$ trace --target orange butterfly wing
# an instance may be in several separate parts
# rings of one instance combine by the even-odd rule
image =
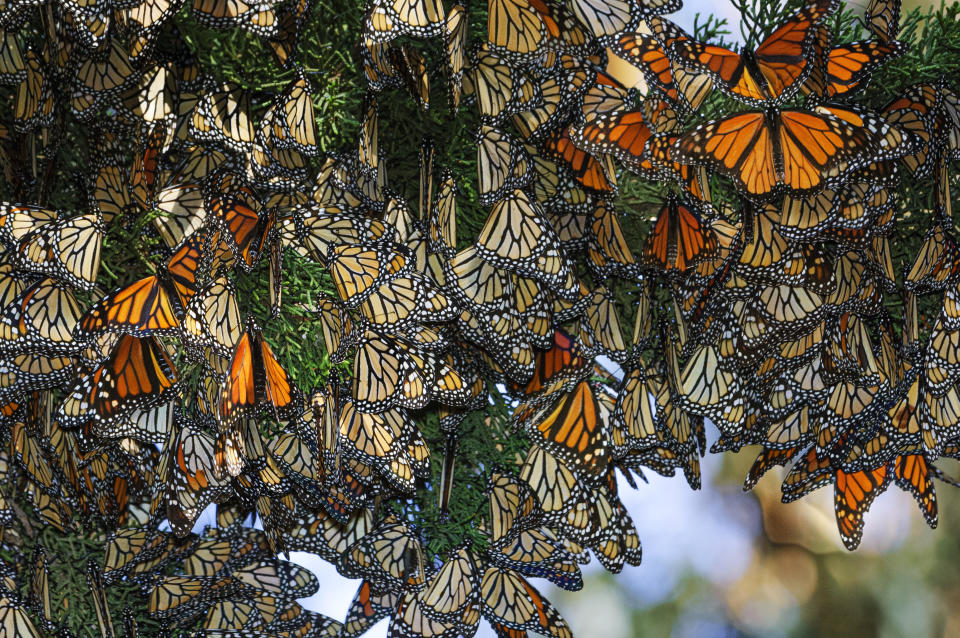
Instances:
[[[719,82],[722,89],[733,96],[756,105],[788,98],[792,88],[799,85],[798,81],[806,77],[810,70],[809,58],[814,48],[815,29],[821,19],[835,6],[833,0],[816,0],[788,20],[761,43],[753,54],[742,55],[722,47],[683,39],[671,41],[669,47],[686,65],[701,68]]]
[[[920,454],[906,454],[895,457],[894,466],[894,473],[897,484],[911,493],[917,502],[925,519],[931,528],[936,528],[938,520],[938,511],[935,490],[927,460]]]
[[[292,386],[288,375],[276,358],[269,344],[261,339],[262,359],[265,375],[267,400],[278,409],[283,409],[291,405],[292,399]]]
[[[862,126],[863,121],[851,112],[854,117],[849,121],[808,111],[785,111],[780,113],[779,144],[783,160],[783,170],[782,181],[792,189],[800,191],[814,189],[821,185],[827,171],[841,164],[855,154],[871,150],[872,142],[870,131]]]
[[[672,64],[666,53],[660,46],[654,37],[638,33],[622,35],[617,42],[618,51],[623,54],[630,63],[645,71],[645,75],[668,97],[675,102],[678,100],[678,94],[673,77]]]
[[[585,367],[586,362],[582,355],[578,344],[572,337],[562,330],[557,329],[554,335],[554,343],[551,348],[538,354],[533,377],[522,390],[524,394],[530,395],[541,391],[553,380],[564,375],[577,373]]]
[[[887,464],[878,468],[849,473],[836,469],[835,490],[835,512],[839,529],[843,543],[850,550],[856,549],[861,541],[864,523],[863,517],[875,498],[885,490],[889,480]]]
[[[167,262],[167,270],[173,282],[174,287],[181,304],[185,306],[198,290],[197,278],[197,272],[204,254],[207,241],[202,235],[194,235],[186,240],[175,252]]]
[[[645,243],[642,254],[648,264],[658,266],[667,272],[674,271],[683,272],[698,261],[716,256],[718,249],[718,242],[715,234],[705,226],[695,212],[683,205],[670,201],[661,211],[653,230]]]
[[[259,334],[253,335],[247,329],[237,344],[227,375],[227,381],[221,391],[219,416],[222,423],[231,424],[242,414],[255,408],[263,402],[269,403],[276,410],[283,410],[291,406],[293,401],[293,387],[288,375],[277,360],[270,347]]]
[[[545,142],[545,148],[566,162],[572,170],[577,181],[587,187],[601,192],[612,193],[616,191],[612,162],[606,166],[598,159],[574,145],[568,128],[548,138]]]
[[[849,92],[859,87],[863,82],[866,76],[878,65],[889,57],[902,55],[907,47],[903,43],[895,41],[886,42],[872,41],[859,41],[833,48],[828,55],[827,62],[826,94],[831,97]]]
[[[112,330],[140,336],[159,333],[174,329],[179,325],[170,297],[157,275],[153,275],[140,280],[104,298],[86,314],[80,323],[80,330],[88,334]]]
[[[576,137],[590,153],[611,153],[626,164],[633,165],[641,161],[646,145],[653,135],[641,111],[629,111],[608,114],[595,118],[578,131]]]
[[[553,452],[570,467],[593,473],[600,473],[607,469],[610,453],[605,443],[599,404],[588,381],[582,381],[563,396],[536,427],[544,438],[549,452]]]
[[[758,47],[755,54],[758,67],[766,82],[774,98],[780,97],[809,71],[809,55],[815,43],[815,28],[823,17],[835,7],[833,0],[817,0],[796,14],[761,43]]]
[[[740,187],[753,195],[766,195],[781,183],[796,191],[811,191],[822,186],[824,178],[834,169],[843,169],[847,162],[858,155],[876,150],[875,138],[859,114],[834,108],[830,113],[796,110],[767,115],[759,112],[744,113],[703,125],[680,137],[675,146],[680,161],[706,166],[738,181]]]
[[[703,125],[680,137],[675,146],[679,161],[705,165],[720,173],[736,179],[751,194],[765,194],[773,189],[777,181],[777,174],[774,158],[773,140],[763,113],[744,113]]]
[[[240,410],[252,408],[256,403],[256,397],[254,373],[253,348],[250,332],[244,332],[236,347],[228,372],[228,379],[221,392],[220,416],[222,421],[229,423]]]

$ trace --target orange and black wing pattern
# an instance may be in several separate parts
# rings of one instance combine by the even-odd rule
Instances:
[[[89,310],[79,323],[79,330],[84,334],[90,336],[110,331],[128,334],[138,337],[174,333],[179,326],[174,299],[169,293],[158,275],[153,275],[137,281],[105,297]]]
[[[717,237],[693,209],[675,200],[670,200],[661,210],[654,226],[644,245],[642,255],[644,263],[667,272],[683,273],[698,262],[716,257],[719,250]]]
[[[151,336],[140,338],[124,334],[117,342],[107,359],[86,376],[61,405],[59,416],[64,427],[75,427],[90,422],[100,426],[114,425],[131,416],[137,410],[144,411],[171,400],[176,394],[179,387],[176,368],[160,342]]]
[[[615,194],[617,190],[616,178],[612,161],[606,156],[597,157],[577,147],[571,139],[569,127],[547,138],[544,142],[544,149],[553,155],[562,160],[570,167],[576,180],[584,186],[604,194]]]
[[[842,541],[847,549],[854,550],[859,546],[862,536],[864,524],[864,515],[876,497],[885,490],[891,478],[886,464],[872,470],[862,470],[848,473],[840,469],[836,470],[834,503],[837,522]]]
[[[899,487],[911,493],[920,508],[925,520],[931,528],[936,528],[938,521],[938,512],[936,494],[932,478],[936,470],[931,471],[931,467],[924,454],[901,454],[895,458],[893,466],[894,480]]]
[[[528,425],[528,429],[539,432],[543,439],[543,446],[565,463],[568,467],[593,474],[599,474],[607,470],[610,459],[610,449],[607,445],[607,436],[604,430],[604,425],[595,391],[589,381],[584,380],[562,395],[551,408],[544,411]]]
[[[763,41],[754,52],[741,54],[719,46],[707,44],[688,39],[675,40],[669,44],[670,52],[686,65],[710,74],[721,90],[733,97],[748,104],[766,107],[772,104],[779,104],[793,95],[812,70],[816,40],[816,29],[822,19],[836,7],[836,0],[815,0],[795,14]]]
[[[255,327],[250,327],[243,335],[238,342],[227,372],[227,378],[221,390],[218,418],[225,426],[231,425],[244,415],[255,414],[260,407],[269,405],[277,414],[286,411],[294,406],[295,388],[291,379],[277,359],[269,345]]]

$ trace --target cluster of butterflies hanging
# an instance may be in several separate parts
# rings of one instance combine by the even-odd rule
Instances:
[[[594,555],[610,572],[640,561],[640,539],[617,493],[617,467],[630,483],[646,469],[698,483],[707,419],[721,430],[716,451],[762,445],[746,487],[775,465],[793,464],[783,484],[784,501],[833,483],[840,536],[850,549],[860,543],[865,509],[891,481],[914,494],[929,524],[936,524],[936,458],[960,455],[960,246],[951,231],[949,162],[960,159],[960,105],[946,82],[915,86],[877,110],[851,103],[880,64],[901,54],[898,2],[873,2],[865,19],[871,40],[832,43],[835,1],[815,0],[801,6],[753,50],[739,53],[698,41],[661,16],[680,9],[679,0],[490,0],[484,9],[432,0],[373,0],[365,12],[358,53],[367,87],[357,144],[336,154],[320,147],[310,75],[298,62],[298,39],[311,20],[330,20],[308,2],[195,0],[187,15],[179,1],[12,1],[0,6],[0,80],[13,108],[0,119],[0,157],[11,202],[0,206],[0,419],[3,435],[0,525],[18,526],[20,504],[61,533],[104,533],[104,555],[84,565],[104,636],[114,634],[107,598],[113,582],[138,585],[156,620],[207,635],[358,635],[386,616],[393,636],[472,635],[483,618],[503,636],[570,636],[568,625],[527,579],[544,578],[571,591],[583,586],[578,565]],[[476,121],[477,178],[469,187],[423,143],[416,207],[387,183],[391,158],[380,145],[380,104],[404,90],[423,112],[432,107],[431,77],[446,76],[450,109]],[[414,496],[428,490],[448,512],[465,418],[477,412],[495,420],[490,392],[517,403],[509,427],[489,430],[527,444],[505,467],[469,467],[484,489],[472,537],[435,559]],[[176,25],[187,18],[214,29],[240,29],[262,38],[291,82],[275,95],[212,78]],[[10,636],[60,631],[48,589],[48,563],[65,560],[23,539],[17,551],[34,558],[2,567],[0,625]],[[318,587],[309,572],[276,558],[277,551],[311,551],[363,582],[343,624],[305,611],[295,602]],[[911,270],[898,282],[889,245],[902,213],[897,195],[901,171],[931,184],[933,223]],[[304,344],[321,343],[335,368],[322,388],[298,388],[288,346],[270,345],[262,329],[293,316],[320,327]],[[634,173],[667,193],[648,238],[634,255],[614,207],[619,169]],[[291,258],[319,266],[327,283],[310,304],[284,302],[284,266]],[[113,229],[144,236],[139,272],[104,273],[100,263]],[[475,237],[457,236],[457,199],[474,192],[489,216]],[[84,170],[57,164],[64,138],[85,127]],[[46,206],[61,175],[75,178],[76,212]],[[943,297],[942,311],[925,335],[917,298]],[[417,422],[436,417],[444,440],[428,444]],[[218,526],[195,535],[196,520],[213,503]],[[703,122],[702,109],[726,104],[725,117]],[[624,376],[610,374],[597,358],[618,363]],[[127,634],[137,633],[132,611],[123,618]],[[636,315],[631,338],[624,329],[626,312]]]

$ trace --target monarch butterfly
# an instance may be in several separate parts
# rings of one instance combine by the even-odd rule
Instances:
[[[912,134],[919,144],[903,158],[903,162],[915,177],[922,178],[930,174],[936,162],[931,160],[937,150],[935,122],[942,103],[942,95],[933,84],[919,84],[910,87],[904,94],[891,100],[881,111],[885,119],[893,125]]]
[[[650,28],[646,34],[642,28],[635,33],[626,33],[619,36],[615,44],[615,50],[628,62],[641,69],[646,80],[666,96],[673,104],[678,104],[687,111],[696,111],[709,94],[714,84],[710,75],[703,73],[694,73],[671,60],[666,50],[675,41],[692,39],[674,24],[660,17],[653,16],[646,20]]]
[[[362,578],[369,582],[371,592],[377,596],[389,591],[418,591],[423,589],[425,582],[425,565],[423,551],[420,541],[406,525],[397,521],[395,517],[389,516],[376,527],[345,550],[340,557],[337,564],[338,571],[347,578]]]
[[[820,55],[825,57],[822,67],[815,69],[804,85],[803,91],[812,91],[821,96],[832,98],[857,90],[865,84],[871,72],[878,66],[890,58],[899,56],[906,52],[908,45],[897,41],[882,41],[868,40],[843,44],[826,51],[821,51]],[[822,38],[827,40],[826,27],[822,25],[818,28],[823,32]]]
[[[960,245],[951,232],[938,223],[927,230],[924,241],[910,270],[905,277],[905,284],[908,290],[918,295],[931,290],[941,290],[948,286],[952,285],[960,271],[960,262],[956,259],[960,251]]]
[[[955,91],[948,88],[942,80],[937,86],[943,99],[940,116],[943,121],[942,128],[946,128],[940,133],[945,139],[944,155],[953,160],[960,158],[960,98]]]
[[[448,75],[448,88],[449,102],[452,109],[456,114],[461,100],[463,73],[465,67],[468,32],[466,8],[461,4],[455,4],[447,13],[444,31],[444,40],[446,51],[445,63]]]
[[[16,85],[25,80],[27,73],[22,51],[16,33],[8,31],[4,31],[2,38],[2,43],[0,43],[0,83]]]
[[[434,201],[425,200],[430,208],[428,232],[429,242],[428,246],[431,251],[449,257],[454,252],[457,244],[456,235],[456,203],[457,187],[452,175],[446,174],[441,177],[441,183]]]
[[[11,451],[15,453],[16,463],[23,468],[32,484],[37,488],[47,493],[56,494],[60,486],[61,479],[56,466],[49,463],[50,445],[40,432],[35,431],[36,424],[26,423],[18,421],[11,427]]]
[[[615,414],[615,423],[622,423],[625,428],[625,435],[633,448],[639,449],[657,441],[657,416],[649,398],[651,394],[656,394],[657,389],[654,375],[648,373],[641,367],[636,367],[625,376],[618,393]]]
[[[298,243],[302,253],[321,263],[330,263],[332,250],[338,247],[339,255],[352,257],[364,250],[348,246],[361,244],[363,240],[378,240],[386,234],[386,225],[381,221],[331,213],[324,209],[314,206],[302,206],[293,211],[294,221],[298,228]]]
[[[511,65],[485,46],[477,50],[470,66],[463,79],[463,94],[474,99],[481,115],[493,120],[518,113],[536,104],[537,99],[541,97],[541,89],[523,69]]]
[[[287,373],[277,360],[270,346],[263,338],[258,326],[249,318],[246,329],[236,345],[228,371],[226,381],[220,392],[217,414],[218,420],[225,429],[244,416],[256,413],[262,405],[269,404],[277,415],[284,412],[293,406],[296,389]]]
[[[410,409],[419,409],[425,406],[434,398],[436,373],[434,358],[423,352],[419,352],[405,340],[380,334],[372,330],[367,330],[354,357],[353,374],[353,396],[359,409],[369,412],[381,411],[389,406],[401,406]]]
[[[455,284],[450,287],[452,294],[470,314],[461,318],[460,326],[467,331],[467,337],[481,345],[496,344],[492,352],[493,356],[506,355],[500,358],[507,366],[512,378],[527,379],[532,371],[533,353],[528,343],[522,340],[519,315],[510,296],[512,289],[510,276],[479,257],[474,247],[468,247],[459,253],[444,266],[447,279]]]
[[[316,155],[319,151],[317,144],[316,117],[308,80],[301,72],[297,76],[277,99],[274,106],[274,115],[271,121],[270,142],[279,149],[292,149],[306,156]]]
[[[439,0],[377,0],[370,5],[364,20],[364,35],[376,42],[387,42],[403,35],[409,35],[418,38],[430,38],[442,35],[445,17],[443,5]]]
[[[238,581],[243,588],[272,595],[282,600],[290,600],[312,596],[319,588],[319,582],[312,572],[296,564],[276,558],[271,558],[252,562],[244,566],[231,571],[232,576]]]
[[[403,331],[416,323],[425,322],[429,323],[447,321],[459,314],[458,308],[438,289],[431,285],[428,279],[412,272],[409,276],[395,278],[381,285],[374,293],[361,303],[358,309],[364,320],[375,328],[390,329],[395,332]]]
[[[373,467],[396,489],[408,492],[414,490],[414,480],[417,469],[410,451],[410,441],[419,441],[421,437],[415,428],[411,428],[406,413],[396,408],[386,410],[378,414],[368,414],[357,411],[355,403],[347,401],[339,414],[339,426],[344,438],[341,449],[344,456],[356,459]]]
[[[595,273],[599,275],[601,279],[611,276],[629,278],[637,276],[638,268],[636,260],[624,236],[618,214],[613,208],[601,203],[596,208],[593,214],[591,226],[592,237],[588,246],[589,263]]]
[[[184,423],[176,436],[176,440],[169,452],[172,462],[170,466],[171,477],[166,488],[166,513],[174,533],[181,537],[189,533],[202,510],[211,502],[221,502],[234,493],[228,482],[229,477],[215,453],[215,439],[192,423]]]
[[[32,569],[28,594],[28,603],[43,618],[49,621],[52,617],[49,586],[49,573],[47,557],[43,549],[42,544],[38,543],[35,547],[31,561]]]
[[[115,95],[123,92],[140,79],[140,73],[135,72],[129,61],[129,53],[124,48],[119,39],[113,39],[110,44],[110,49],[106,56],[92,56],[84,61],[78,68],[75,83],[78,89],[93,95],[97,100],[105,96]]]
[[[0,241],[7,250],[12,252],[16,250],[21,240],[31,232],[51,222],[56,221],[59,215],[58,211],[40,207],[2,202],[0,206]],[[10,266],[4,267],[9,270]]]
[[[362,635],[378,621],[391,615],[396,607],[398,600],[398,593],[390,591],[379,595],[373,595],[369,581],[363,580],[350,605],[343,627],[342,635],[346,638],[355,638]]]
[[[936,528],[938,519],[936,496],[932,478],[939,475],[939,470],[928,461],[924,454],[902,454],[896,456],[893,463],[894,480],[899,487],[911,493],[917,502],[926,521],[931,528]]]
[[[238,590],[238,583],[228,575],[206,578],[173,575],[162,577],[151,589],[148,601],[148,609],[150,614],[158,618],[174,618],[180,620],[189,619],[198,614],[210,603],[230,597]]]
[[[606,444],[607,436],[599,414],[600,410],[593,388],[588,381],[581,381],[571,389],[561,394],[550,406],[526,422],[527,430],[541,434],[543,447],[569,467],[582,472],[597,474],[604,472],[610,460],[610,451]]]
[[[69,285],[82,290],[90,290],[97,279],[103,230],[102,221],[99,215],[82,215],[76,217],[52,221],[24,235],[20,241],[14,261],[17,266],[29,272],[35,272],[59,278]]]
[[[773,467],[785,465],[790,462],[795,455],[799,452],[801,448],[797,447],[782,449],[770,448],[764,447],[757,457],[752,465],[744,482],[743,489],[747,491],[753,488],[766,472]]]
[[[576,339],[561,329],[554,330],[553,342],[550,348],[537,354],[534,376],[521,390],[525,395],[532,395],[540,392],[549,386],[553,381],[570,377],[576,377],[587,370],[587,362]],[[516,384],[511,387],[520,388]]]
[[[236,85],[228,83],[219,87],[214,91],[203,95],[196,103],[190,124],[190,132],[198,142],[224,146],[228,149],[241,153],[250,152],[255,133],[250,115],[250,97],[247,91]]]
[[[37,128],[49,126],[52,122],[55,107],[52,80],[47,78],[37,56],[33,51],[28,49],[24,54],[25,76],[15,89],[14,102],[14,129],[21,133],[27,133]]]
[[[475,630],[480,617],[476,609],[478,602],[478,589],[479,581],[472,554],[467,548],[460,548],[449,555],[443,564],[430,580],[422,593],[417,596],[424,613],[433,620],[454,625],[461,631],[468,634]]]
[[[311,0],[298,0],[280,7],[280,13],[277,19],[277,33],[268,42],[276,60],[285,69],[294,63],[301,34],[311,7]]]
[[[173,560],[177,555],[172,535],[156,530],[137,528],[123,528],[114,531],[108,536],[105,547],[103,574],[104,581],[108,584],[126,575],[134,575],[147,572],[158,564],[163,564],[168,560]],[[184,551],[190,551],[192,545],[188,544]]]
[[[124,97],[124,107],[130,111],[134,116],[143,120],[147,123],[164,121],[174,113],[176,96],[176,80],[174,68],[170,65],[157,65],[143,73],[135,86],[131,88]]]
[[[387,54],[393,66],[399,74],[401,82],[420,108],[425,111],[429,108],[430,87],[426,61],[423,55],[417,50],[411,46],[405,45],[393,46],[388,49]]]
[[[103,43],[107,35],[111,22],[111,11],[108,3],[97,2],[90,4],[81,3],[74,0],[61,0],[60,4],[72,17],[75,30],[87,46],[96,49]]]
[[[718,255],[719,250],[717,236],[702,221],[694,208],[686,205],[677,199],[671,198],[660,211],[655,225],[643,248],[642,256],[645,263],[660,268],[669,274],[673,271],[683,273],[700,261],[712,259]]]
[[[864,26],[881,41],[886,42],[894,39],[899,31],[899,25],[901,6],[900,0],[871,0],[866,9],[863,18]]]
[[[618,362],[624,361],[627,356],[627,346],[623,338],[619,317],[612,295],[606,287],[600,287],[590,295],[579,324],[578,336],[582,349],[586,352],[594,354],[603,354]]]
[[[529,159],[523,147],[500,129],[483,125],[479,131],[477,148],[480,201],[485,206],[491,205],[511,192],[525,187],[532,176]]]
[[[198,279],[202,274],[202,267],[211,257],[213,241],[202,231],[190,236],[182,242],[166,262],[166,269],[181,305],[186,306],[189,301],[196,293],[200,284]]]
[[[243,325],[233,282],[225,276],[221,276],[204,287],[188,304],[183,323],[184,345],[202,350],[209,348],[219,358],[228,359],[234,352],[243,332]],[[217,370],[221,373],[225,370]]]
[[[680,2],[673,0],[618,0],[614,2],[595,2],[591,0],[575,0],[570,4],[570,9],[574,16],[591,31],[595,37],[602,38],[608,36],[614,36],[626,32],[631,33],[636,31],[641,19],[651,14],[672,13],[680,8]]]
[[[179,389],[178,373],[162,346],[152,337],[139,338],[124,334],[116,343],[107,359],[79,382],[61,404],[57,417],[63,427],[76,427],[92,421],[95,426],[107,428],[122,422],[138,410],[145,411],[167,402],[175,396]]]
[[[582,488],[578,479],[566,465],[552,454],[539,445],[533,443],[520,469],[519,478],[531,487],[545,513],[561,512],[567,508],[572,495]]]
[[[74,374],[74,359],[69,356],[51,356],[25,353],[0,358],[0,403],[13,396],[26,392],[58,387],[69,383]]]
[[[791,17],[760,44],[755,51],[739,54],[719,46],[704,44],[685,38],[674,39],[668,43],[669,51],[684,64],[709,74],[723,93],[753,106],[767,107],[781,104],[795,93],[812,70],[817,27],[824,18],[836,9],[835,0],[813,0]]]
[[[334,285],[342,303],[349,308],[355,307],[365,301],[384,284],[395,278],[403,276],[410,272],[414,263],[414,257],[406,246],[400,244],[386,243],[376,243],[340,244],[332,248],[327,262],[330,270]]]
[[[612,195],[617,193],[617,185],[615,172],[611,157],[605,153],[597,157],[578,148],[571,138],[571,131],[569,127],[552,134],[543,143],[544,150],[566,163],[579,183],[586,187],[605,195]]]
[[[272,0],[258,0],[248,4],[239,0],[193,0],[192,13],[200,23],[212,28],[221,29],[229,29],[237,27],[251,32],[262,37],[275,37],[277,33],[277,25],[278,21],[274,7],[276,3]]]
[[[9,302],[0,316],[0,350],[7,354],[18,354],[32,352],[53,355],[62,354],[69,355],[78,352],[84,343],[75,339],[73,334],[80,318],[80,308],[72,292],[51,278],[44,278],[27,287]]]
[[[479,588],[481,612],[489,622],[521,630],[529,630],[558,638],[573,636],[569,626],[556,609],[531,585],[513,570],[487,565],[477,569],[482,571]]]
[[[5,637],[23,636],[29,638],[40,638],[40,634],[28,614],[25,606],[21,603],[16,595],[4,587],[0,597],[0,635]]]
[[[493,208],[479,235],[475,245],[478,255],[496,267],[512,270],[519,275],[538,279],[564,296],[570,294],[563,289],[568,280],[569,265],[560,248],[558,239],[548,224],[544,223],[539,205],[531,201],[523,191],[515,190],[497,203]]]
[[[528,529],[518,529],[508,538],[494,544],[484,553],[484,557],[491,563],[501,567],[512,569],[526,576],[544,577],[559,586],[570,591],[576,591],[582,588],[582,575],[572,553],[566,549],[558,536],[547,526],[533,526]]]
[[[611,154],[623,163],[626,167],[635,172],[646,168],[643,163],[648,152],[646,149],[654,134],[643,111],[617,111],[591,118],[586,125],[572,132],[572,139],[579,144],[589,153],[597,155]]]
[[[627,109],[633,95],[633,91],[628,89],[619,81],[606,73],[598,71],[596,75],[596,81],[587,89],[582,98],[581,111],[585,120],[589,121],[598,116]]]
[[[180,327],[172,298],[158,275],[154,275],[142,279],[124,288],[119,289],[104,297],[87,311],[79,322],[78,329],[82,335],[89,337],[107,331],[114,331],[138,337],[143,337],[151,334],[159,336],[172,333]]]
[[[863,516],[877,496],[885,490],[890,481],[890,473],[886,464],[872,470],[864,470],[848,473],[840,469],[836,469],[835,486],[835,508],[837,521],[843,543],[847,549],[852,551],[859,545],[863,530]]]
[[[488,476],[486,489],[489,495],[489,511],[488,532],[491,540],[495,543],[508,540],[524,530],[535,526],[541,521],[542,513],[536,500],[529,486],[510,475],[498,470]]]
[[[556,25],[549,17],[546,7],[539,2],[527,0],[488,0],[488,39],[491,44],[509,54],[526,55],[536,53],[546,34],[545,22],[558,32]]]
[[[261,204],[254,191],[244,178],[227,172],[211,175],[205,189],[205,209],[222,225],[227,244],[235,256],[244,255],[246,266],[251,267],[256,264],[246,263],[247,256],[253,253],[262,254],[262,245],[265,240],[270,222],[268,216],[260,217]],[[255,244],[259,236],[261,245]]]
[[[519,111],[511,116],[511,120],[517,130],[525,140],[532,143],[543,139],[553,133],[564,120],[566,110],[561,108],[565,98],[561,84],[563,78],[553,74],[546,74],[540,82],[535,94],[540,96],[540,101],[525,105]],[[465,76],[465,91],[469,88],[466,81],[470,76]]]
[[[813,111],[747,112],[702,125],[681,136],[674,146],[679,161],[705,166],[734,180],[737,186],[751,195],[766,196],[779,186],[795,192],[806,193],[822,188],[825,180],[830,174],[858,166],[867,157],[890,157],[906,154],[909,145],[906,138],[878,119],[842,109],[818,109]]]
[[[711,419],[723,432],[735,432],[741,426],[744,416],[744,407],[743,390],[735,374],[721,366],[719,353],[713,346],[701,346],[688,361],[681,374],[681,392],[686,404]]]

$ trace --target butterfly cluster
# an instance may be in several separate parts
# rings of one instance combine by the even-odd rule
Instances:
[[[620,498],[618,478],[681,472],[696,489],[710,421],[721,431],[713,451],[762,446],[745,484],[749,489],[770,467],[792,463],[782,488],[785,501],[833,483],[840,536],[851,550],[860,542],[865,509],[892,481],[915,496],[928,523],[937,524],[934,478],[953,483],[933,462],[960,454],[960,246],[951,231],[950,164],[960,158],[960,100],[946,80],[911,87],[877,108],[859,100],[873,72],[909,50],[898,40],[899,3],[875,0],[863,18],[870,39],[834,42],[835,0],[801,3],[756,46],[738,52],[694,38],[663,16],[681,9],[679,0],[490,0],[482,8],[431,0],[370,0],[363,15],[355,57],[363,93],[356,134],[344,149],[322,148],[314,74],[301,53],[311,22],[331,20],[308,1],[166,0],[17,0],[0,5],[0,82],[13,107],[0,118],[0,160],[11,201],[0,204],[0,473],[0,526],[21,528],[26,506],[36,525],[93,539],[102,552],[80,564],[103,635],[114,635],[110,588],[134,588],[150,620],[199,635],[357,636],[389,617],[391,636],[473,635],[483,619],[502,636],[571,636],[567,623],[529,580],[540,577],[571,591],[583,587],[579,566],[595,557],[610,572],[641,563],[640,539]],[[49,568],[67,560],[35,538],[28,522],[11,544],[30,560],[0,565],[0,627],[9,635],[69,634],[50,599]],[[423,118],[441,108],[471,127],[476,174],[466,175],[442,141],[426,141],[400,158],[386,151],[385,107],[403,99]],[[264,89],[218,75],[196,34],[213,30],[258,40],[284,80]],[[297,602],[318,590],[313,574],[276,556],[285,550],[315,553],[361,584],[343,623],[306,611]],[[898,280],[889,246],[903,219],[900,189],[902,174],[931,186],[932,225],[910,271]],[[643,243],[633,249],[616,200],[626,171],[658,189],[657,217]],[[473,508],[452,540],[447,526],[458,489]],[[294,368],[300,350],[323,352],[323,370]],[[60,165],[62,146],[81,138],[80,166]],[[65,181],[73,181],[70,211],[49,205]],[[388,181],[413,156],[420,179]],[[466,207],[483,210],[485,222],[464,233]],[[217,525],[196,533],[201,514],[215,505]],[[466,449],[483,429],[484,462]],[[124,611],[124,633],[137,635],[137,613]],[[107,255],[134,253],[119,273]],[[437,105],[436,77],[444,77],[447,105]],[[290,271],[314,273],[306,290]],[[931,298],[940,314],[926,321]]]

